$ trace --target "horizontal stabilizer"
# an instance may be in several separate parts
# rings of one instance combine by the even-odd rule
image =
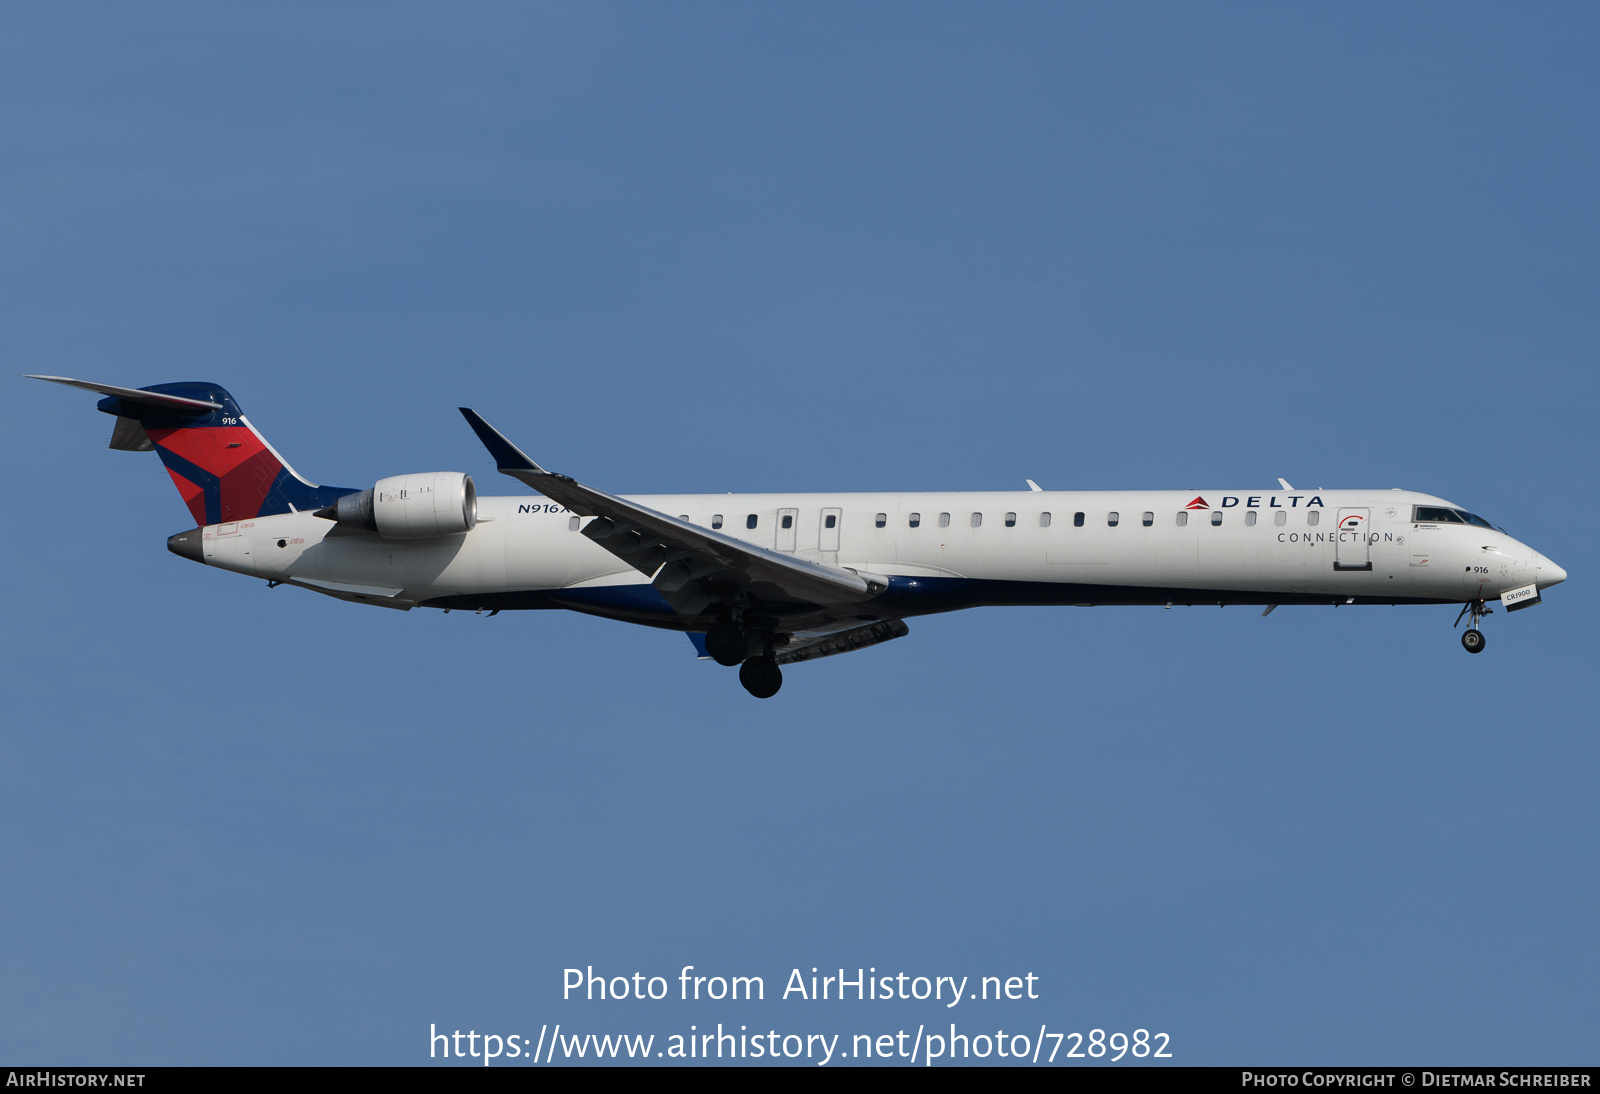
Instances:
[[[211,411],[223,409],[221,403],[131,388],[85,381],[64,377],[28,374],[27,377],[74,387],[134,402],[175,410]]]

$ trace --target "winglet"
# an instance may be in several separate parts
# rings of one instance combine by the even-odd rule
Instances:
[[[1042,488],[1033,480],[1031,479],[1025,479],[1025,481],[1029,487],[1031,492],[1043,492]]]
[[[1292,492],[1294,489],[1285,479],[1279,476],[1278,481],[1284,490]]]
[[[498,470],[507,471],[525,470],[541,474],[547,473],[543,469],[474,411],[462,406],[459,410],[496,462]]]

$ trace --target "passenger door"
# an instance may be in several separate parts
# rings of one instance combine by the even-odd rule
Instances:
[[[1334,567],[1338,571],[1371,571],[1369,533],[1370,528],[1370,508],[1340,508],[1338,512],[1338,539]]]

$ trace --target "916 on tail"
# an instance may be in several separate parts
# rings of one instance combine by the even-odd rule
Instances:
[[[1439,497],[1402,490],[1297,490],[1281,478],[1274,490],[1044,491],[947,492],[613,495],[542,468],[471,409],[460,411],[499,469],[537,494],[482,498],[466,472],[432,472],[385,477],[369,488],[318,486],[296,474],[216,383],[186,382],[130,388],[51,376],[37,378],[102,394],[98,409],[116,418],[110,448],[158,454],[198,525],[168,538],[171,552],[194,561],[357,603],[407,610],[418,607],[486,611],[565,609],[687,634],[700,657],[738,668],[742,686],[761,699],[780,690],[783,666],[862,649],[908,634],[906,618],[987,605],[1257,605],[1265,616],[1281,605],[1457,605],[1470,621],[1462,645],[1475,654],[1486,647],[1480,622],[1497,598],[1508,612],[1539,604],[1544,590],[1566,579],[1566,571],[1480,516]]]

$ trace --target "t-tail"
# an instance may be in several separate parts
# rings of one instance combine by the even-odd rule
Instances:
[[[125,451],[156,451],[199,526],[325,507],[356,489],[314,485],[297,474],[245,418],[230,394],[219,385],[203,382],[166,383],[136,389],[53,376],[31,377],[104,394],[96,408],[117,418],[109,447]]]

